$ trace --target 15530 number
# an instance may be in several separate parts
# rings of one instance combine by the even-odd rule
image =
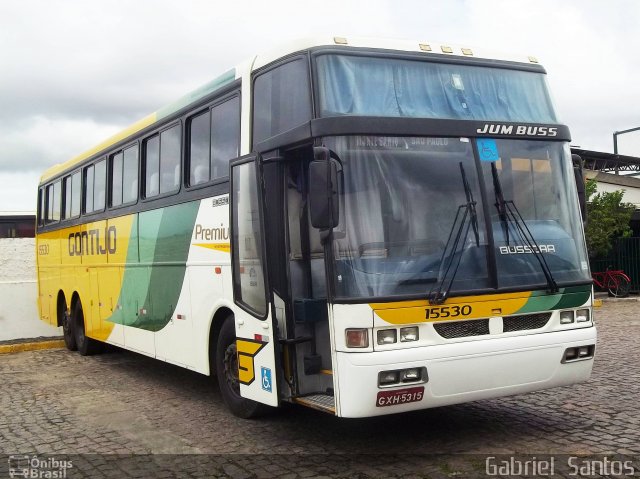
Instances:
[[[471,315],[472,311],[472,307],[469,305],[453,305],[449,306],[445,306],[429,308],[426,308],[426,320],[434,319],[457,318]]]

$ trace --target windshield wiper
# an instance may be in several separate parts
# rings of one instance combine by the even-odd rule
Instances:
[[[509,223],[511,222],[516,226],[516,230],[522,239],[530,249],[536,258],[546,279],[550,292],[555,293],[559,291],[559,289],[546,260],[520,212],[515,204],[512,200],[508,201],[504,199],[502,188],[495,162],[491,162],[491,166],[496,202],[496,207],[505,232],[505,236],[506,244],[509,245]]]
[[[467,205],[470,213],[471,225],[472,225],[476,242],[476,246],[479,246],[479,235],[477,215],[476,208],[476,203],[473,197],[473,194],[468,182],[464,168],[462,162],[460,162],[460,167],[463,184],[467,201]]]
[[[504,198],[501,184],[499,179],[495,162],[491,162],[491,168],[494,188],[494,192],[496,201],[495,205],[503,228],[506,244],[509,245],[509,221],[507,211],[506,202]]]
[[[472,192],[466,177],[466,174],[462,162],[460,162],[461,175],[466,198],[467,202],[458,207],[455,218],[440,261],[440,265],[443,265],[445,258],[448,258],[446,265],[440,267],[444,272],[437,284],[431,289],[428,295],[428,302],[435,305],[444,303],[448,296],[459,267],[464,249],[464,245],[468,236],[470,227],[473,227],[476,244],[479,247],[479,235],[476,208],[476,202],[474,201]],[[450,249],[449,256],[446,255]]]

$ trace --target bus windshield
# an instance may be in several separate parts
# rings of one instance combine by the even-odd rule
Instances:
[[[544,73],[473,65],[452,64],[388,58],[327,54],[317,58],[317,67],[319,110],[321,116],[358,115],[367,116],[491,120],[539,123],[556,123],[557,119],[548,92]]]
[[[472,139],[457,138],[342,136],[325,138],[325,142],[342,164],[340,191],[340,223],[334,231],[334,289],[337,298],[368,298],[428,294],[443,276],[443,266],[450,262],[442,253],[456,254],[457,271],[450,291],[479,291],[512,286],[539,287],[547,282],[538,261],[513,222],[502,219],[495,200],[493,164],[502,188],[505,201],[512,201],[528,227],[558,284],[589,279],[585,248],[581,233],[579,213],[567,147],[561,143],[521,140],[499,140],[493,145],[501,155],[493,161],[475,161]],[[477,228],[463,235],[461,247],[451,253],[450,237],[456,235],[455,226],[456,215],[468,202],[462,172],[468,181],[468,189],[476,202]],[[496,278],[489,275],[490,248],[494,250]],[[490,218],[486,218],[481,189],[483,182]]]

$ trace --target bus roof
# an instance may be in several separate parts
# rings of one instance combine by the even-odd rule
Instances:
[[[213,80],[177,100],[140,120],[88,150],[62,164],[57,164],[48,169],[42,174],[40,182],[42,183],[62,172],[69,169],[96,154],[108,149],[119,142],[152,125],[163,120],[165,118],[184,107],[201,99],[235,80],[235,68],[224,73]]]
[[[37,212],[33,211],[29,210],[30,211],[0,211],[0,218],[17,217],[31,216],[35,216]]]
[[[65,171],[69,170],[92,156],[107,150],[114,145],[159,122],[183,108],[198,101],[240,78],[246,70],[252,71],[290,54],[316,47],[329,46],[380,49],[411,52],[419,52],[447,56],[472,57],[485,59],[537,64],[538,60],[534,57],[501,53],[449,44],[403,40],[356,37],[335,37],[327,36],[302,39],[294,42],[290,42],[267,53],[258,55],[220,75],[211,81],[155,112],[145,117],[88,150],[63,163],[52,166],[43,173],[40,180],[41,184]]]

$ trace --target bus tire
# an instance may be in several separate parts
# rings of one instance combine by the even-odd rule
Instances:
[[[78,352],[83,356],[87,356],[97,354],[100,350],[101,343],[93,339],[86,336],[83,309],[79,299],[74,303],[73,316],[73,325],[75,340]]]
[[[216,347],[215,362],[216,369],[219,388],[223,399],[226,405],[235,416],[245,419],[253,418],[266,414],[270,408],[265,405],[243,397],[240,394],[240,386],[238,380],[238,370],[234,316],[230,316],[225,319],[218,336]]]
[[[66,348],[71,351],[77,351],[77,345],[75,337],[75,330],[71,315],[69,311],[66,308],[62,315],[62,321],[63,335]]]

